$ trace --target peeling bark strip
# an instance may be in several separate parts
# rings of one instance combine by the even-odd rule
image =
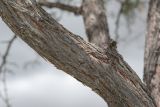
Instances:
[[[2,12],[2,16],[1,16],[3,20],[10,28],[14,32],[41,56],[49,61],[57,67],[57,68],[62,70],[69,74],[91,88],[103,98],[108,103],[110,107],[155,107],[153,101],[147,93],[146,88],[138,77],[132,69],[123,60],[118,53],[115,55],[111,53],[116,53],[111,50],[104,51],[100,48],[96,47],[89,43],[84,41],[80,36],[75,35],[67,30],[61,25],[58,23],[48,14],[33,0],[0,0],[0,9]]]
[[[150,5],[148,17],[148,33],[146,37],[145,50],[145,55],[144,64],[145,62],[144,69],[144,81],[147,85],[147,86],[151,92],[151,94],[156,102],[157,107],[160,107],[160,0],[151,0],[150,3]]]

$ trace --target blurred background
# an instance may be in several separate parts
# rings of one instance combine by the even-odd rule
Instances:
[[[89,88],[76,80],[62,71],[56,68],[48,62],[43,59],[33,50],[25,43],[20,39],[16,38],[13,43],[10,49],[9,54],[7,58],[7,63],[5,64],[4,71],[0,76],[0,107],[7,107],[6,102],[10,103],[10,107],[106,107],[106,104],[101,97],[100,97]],[[105,2],[106,12],[108,19],[109,28],[111,37],[118,42],[118,49],[121,54],[125,60],[135,71],[139,76],[142,80],[143,74],[143,63],[144,45],[146,30],[147,7],[148,0],[106,0]],[[44,7],[44,9],[48,12],[60,23],[69,30],[75,34],[77,34],[87,40],[84,27],[83,20],[81,16],[77,16],[71,13],[65,12],[55,8],[51,9]],[[13,37],[13,33],[0,18],[0,64],[2,63],[4,55],[7,49],[8,41]],[[81,0],[49,0],[55,2],[60,2],[72,5],[81,6]]]

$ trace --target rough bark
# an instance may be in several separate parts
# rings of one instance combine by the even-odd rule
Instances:
[[[91,88],[97,93],[112,107],[155,107],[155,106],[151,98],[148,94],[146,88],[143,84],[139,78],[135,73],[127,64],[119,54],[115,50],[109,49],[109,46],[105,51],[101,48],[95,46],[85,41],[80,37],[74,34],[67,30],[61,25],[58,23],[48,14],[33,0],[0,0],[0,8],[1,16],[3,20],[10,28],[14,32],[32,48],[44,58],[54,64],[57,68],[62,70],[71,75],[75,78]]]
[[[151,94],[154,99],[156,103],[157,107],[160,107],[160,1],[158,0],[151,0],[149,4],[150,4],[149,12],[148,17],[148,34],[146,36],[145,51],[144,68],[144,81],[149,89]]]

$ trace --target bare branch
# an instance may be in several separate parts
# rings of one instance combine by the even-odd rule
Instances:
[[[15,34],[9,41],[8,41],[4,43],[8,43],[8,45],[5,52],[3,58],[2,56],[2,61],[0,65],[0,74],[3,74],[2,77],[3,88],[4,96],[1,94],[0,95],[1,99],[5,102],[6,106],[7,107],[11,107],[11,105],[9,101],[8,91],[7,87],[6,76],[6,70],[3,70],[4,67],[7,63],[7,58],[9,54],[11,47],[13,43],[16,38]]]
[[[121,5],[120,9],[118,13],[117,18],[115,24],[116,25],[115,32],[115,40],[118,44],[119,41],[119,37],[120,37],[118,30],[119,31],[120,18],[122,14],[123,10],[123,6],[125,2],[122,2]]]
[[[66,11],[73,13],[76,15],[80,15],[82,13],[81,8],[82,7],[73,6],[65,4],[58,2],[54,3],[52,2],[46,1],[44,2],[40,2],[38,3],[42,6],[44,6],[48,8],[56,8]]]
[[[8,45],[5,52],[3,57],[2,58],[2,63],[0,65],[0,73],[2,73],[3,68],[5,65],[6,64],[8,55],[11,47],[13,43],[16,38],[15,34],[8,43]]]
[[[107,102],[108,101],[111,107],[155,107],[155,106],[144,85],[136,74],[117,52],[116,50],[110,50],[104,51],[103,49],[93,45],[85,41],[80,37],[72,33],[65,28],[57,22],[47,13],[39,6],[35,2],[35,0],[20,1],[14,0],[10,0],[8,1],[4,0],[0,0],[0,5],[2,9],[3,13],[2,18],[3,20],[10,28],[14,32],[41,56],[49,61],[53,64],[58,68],[73,76],[75,78],[91,88],[98,94]],[[108,31],[103,32],[103,37],[107,37]],[[100,26],[104,29],[108,30],[106,25],[104,26]],[[97,5],[100,7],[104,4],[103,3]],[[100,21],[106,20],[103,17]],[[88,4],[89,2],[92,0],[88,0]]]
[[[6,105],[6,107],[11,107],[10,101],[9,98],[7,85],[6,74],[8,72],[4,71],[6,72],[3,72],[3,78],[2,79],[3,87],[4,97],[3,95],[2,99],[5,103]]]

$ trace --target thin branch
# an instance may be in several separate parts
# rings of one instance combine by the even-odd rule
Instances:
[[[76,15],[80,15],[82,12],[82,11],[81,7],[73,6],[65,4],[58,2],[55,3],[46,1],[47,2],[40,2],[38,3],[42,6],[44,6],[48,8],[56,8],[66,11],[73,13]]]
[[[4,97],[1,93],[0,96],[0,98],[5,102],[6,106],[7,107],[11,107],[11,105],[9,101],[9,97],[8,92],[6,78],[6,72],[3,72],[2,78],[3,76],[2,80],[3,86]],[[8,45],[3,57],[2,58],[2,63],[0,65],[0,73],[2,73],[3,69],[7,62],[7,58],[9,54],[11,47],[13,43],[16,38],[15,34],[11,39],[11,40],[8,41]]]
[[[1,73],[3,68],[7,61],[6,61],[11,47],[13,43],[16,38],[15,34],[8,43],[8,45],[4,55],[2,58],[2,63],[0,65],[0,73]]]
[[[122,2],[121,5],[121,7],[118,13],[117,18],[115,24],[116,25],[115,32],[115,40],[118,44],[119,40],[119,36],[120,37],[118,30],[119,32],[119,26],[120,28],[119,23],[120,25],[120,19],[123,12],[123,7],[125,2]]]
[[[3,72],[3,79],[2,77],[3,87],[4,94],[3,101],[5,102],[6,106],[7,107],[11,107],[11,106],[8,93],[7,83],[6,76],[6,72]]]

